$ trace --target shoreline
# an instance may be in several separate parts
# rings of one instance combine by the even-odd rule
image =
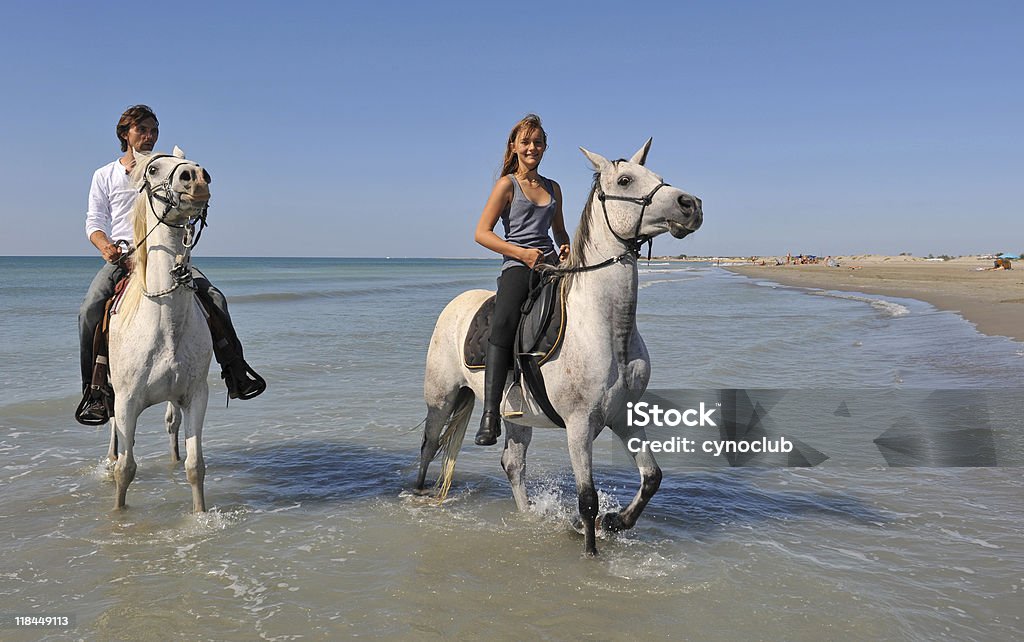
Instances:
[[[992,261],[968,257],[940,262],[934,262],[912,257],[886,257],[860,256],[856,257],[838,257],[840,267],[828,267],[822,264],[804,265],[760,265],[722,266],[726,270],[746,276],[767,280],[794,287],[857,292],[868,294],[916,299],[930,304],[939,309],[955,312],[974,325],[979,332],[989,335],[1006,337],[1024,343],[1024,270],[978,270],[992,265]]]

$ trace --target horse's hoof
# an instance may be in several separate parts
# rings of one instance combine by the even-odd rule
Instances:
[[[620,514],[616,512],[608,512],[598,518],[597,526],[598,530],[610,533],[615,533],[628,530],[628,527],[623,520]]]
[[[584,523],[581,517],[577,513],[570,521],[571,528],[581,535],[585,535],[586,532]]]

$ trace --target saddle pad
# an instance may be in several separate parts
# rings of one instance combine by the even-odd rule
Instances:
[[[528,300],[524,305],[529,306],[529,310],[520,321],[514,346],[525,345],[536,346],[533,351],[545,353],[538,363],[544,363],[553,355],[559,346],[564,335],[565,319],[564,309],[565,305],[564,292],[559,281],[544,287],[557,288],[557,292],[540,292],[535,302]],[[485,356],[495,304],[495,296],[490,296],[480,307],[471,321],[464,344],[463,352],[466,366],[471,369],[481,369],[485,367]],[[530,337],[523,342],[521,335],[525,328]],[[554,304],[540,305],[539,301],[548,301]]]
[[[115,286],[114,294],[108,302],[108,309],[103,324],[104,329],[108,327],[109,316],[118,313],[120,304],[126,291],[131,276],[129,272],[118,281]]]
[[[476,369],[485,367],[485,360],[486,348],[490,333],[492,319],[496,297],[492,295],[485,300],[472,319],[465,339],[463,352],[466,367]]]

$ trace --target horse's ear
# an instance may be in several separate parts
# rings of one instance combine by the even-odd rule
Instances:
[[[630,162],[641,165],[645,165],[648,153],[653,139],[652,138],[648,138],[644,145],[631,157]]]
[[[145,159],[151,156],[152,154],[151,152],[147,152],[132,148],[128,148],[131,150],[133,157],[137,159]]]
[[[183,159],[186,157],[185,152],[176,145],[175,145],[172,152],[173,156]]]
[[[582,147],[580,147],[581,152],[586,156],[593,166],[593,167],[598,173],[602,173],[611,168],[611,163],[604,157],[599,154],[590,151]]]

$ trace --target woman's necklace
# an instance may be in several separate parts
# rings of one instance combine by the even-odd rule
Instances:
[[[521,181],[526,180],[531,186],[535,187],[539,186],[540,182],[539,176],[534,177],[530,177],[526,175],[521,176],[517,175],[517,178]]]

